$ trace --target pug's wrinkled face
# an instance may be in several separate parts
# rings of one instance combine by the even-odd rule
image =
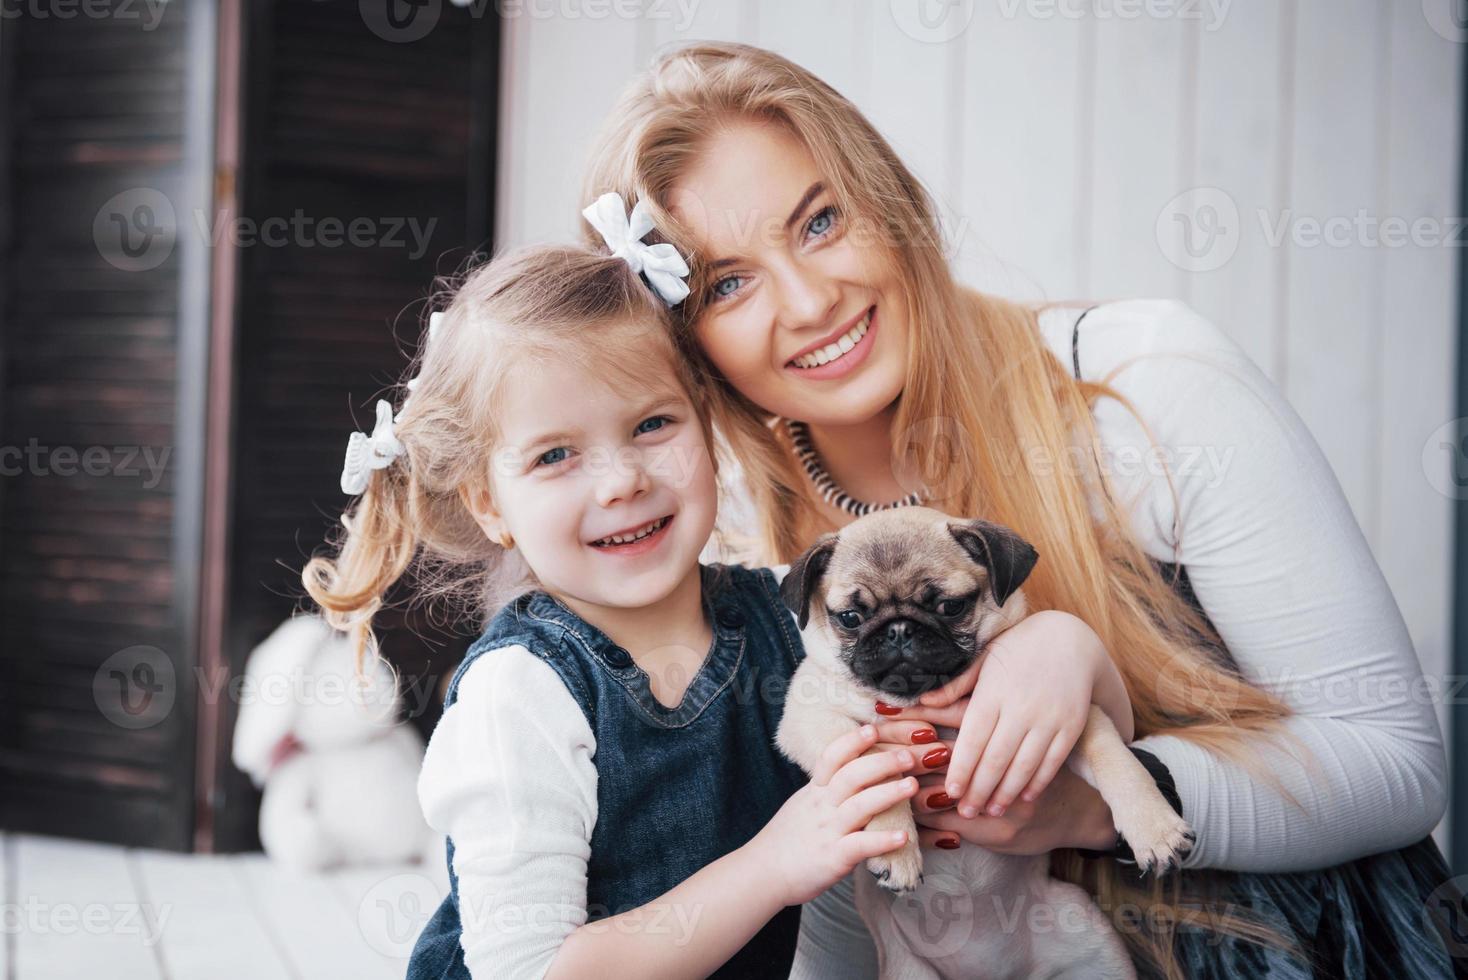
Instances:
[[[860,518],[834,535],[826,535],[794,563],[781,585],[783,599],[796,615],[803,632],[812,621],[836,642],[838,667],[894,704],[908,704],[967,669],[993,635],[1012,623],[1003,606],[1029,574],[1038,558],[1035,549],[1009,529],[984,521],[955,519],[925,507],[886,510]]]

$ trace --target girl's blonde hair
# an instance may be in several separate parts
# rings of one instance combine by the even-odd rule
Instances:
[[[709,414],[695,395],[709,386],[694,382],[688,360],[676,350],[666,307],[623,259],[607,254],[605,247],[557,245],[525,248],[499,257],[460,278],[440,280],[433,303],[444,307],[442,320],[397,387],[402,406],[393,430],[406,452],[389,466],[372,472],[367,488],[343,513],[333,556],[317,555],[303,568],[303,586],[333,626],[353,634],[359,661],[376,650],[371,619],[383,606],[389,589],[412,569],[412,600],[447,599],[447,607],[480,629],[506,601],[540,583],[518,554],[487,538],[465,503],[467,494],[493,491],[492,458],[504,435],[499,424],[506,380],[513,374],[532,378],[538,364],[569,361],[631,390],[685,393],[694,404],[708,446],[712,446]],[[410,396],[405,379],[416,374]]]
[[[908,372],[893,426],[894,449],[916,484],[940,489],[934,506],[956,515],[979,516],[1011,527],[1037,547],[1042,559],[1024,585],[1033,609],[1064,609],[1089,623],[1114,657],[1132,701],[1138,735],[1172,733],[1213,748],[1268,778],[1256,755],[1262,733],[1278,734],[1287,706],[1242,678],[1225,656],[1204,650],[1199,638],[1223,647],[1203,617],[1175,592],[1140,547],[1108,489],[1093,519],[1088,481],[1105,487],[1091,407],[1099,397],[1127,401],[1106,383],[1078,382],[1044,347],[1035,309],[963,288],[952,277],[930,196],[854,104],[809,72],[775,53],[740,44],[704,43],[670,51],[625,91],[591,158],[582,197],[613,191],[650,202],[660,234],[690,259],[692,292],[680,313],[680,346],[711,385],[713,422],[742,468],[762,526],[765,561],[788,562],[831,525],[789,448],[781,444],[775,419],[719,376],[692,338],[712,279],[696,241],[670,214],[670,194],[716,132],[751,119],[782,127],[809,151],[847,226],[880,239],[904,286],[909,325]],[[1071,851],[1056,852],[1054,873],[1087,886],[1134,949],[1172,977],[1180,976],[1169,923],[1177,922],[1283,944],[1283,938],[1257,923],[1179,894],[1174,875],[1141,889],[1126,882],[1114,860],[1085,861]],[[1150,932],[1124,916],[1140,902],[1161,925]],[[1036,469],[1030,460],[1073,461],[1079,448],[1085,465]]]

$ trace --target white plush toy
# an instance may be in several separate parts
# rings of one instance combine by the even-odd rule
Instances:
[[[435,851],[433,834],[424,821],[417,800],[416,783],[424,752],[423,740],[411,726],[398,722],[398,695],[392,674],[380,661],[369,664],[365,679],[357,679],[351,641],[316,616],[302,615],[286,621],[252,652],[247,663],[233,743],[233,762],[263,789],[259,829],[265,852],[274,860],[301,870],[416,860]]]

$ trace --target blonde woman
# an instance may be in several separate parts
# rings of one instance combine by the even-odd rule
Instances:
[[[1156,300],[1028,307],[960,287],[949,270],[929,196],[851,102],[791,61],[748,45],[702,44],[667,53],[624,93],[593,156],[582,197],[614,191],[649,204],[662,239],[692,258],[691,294],[679,309],[681,349],[710,392],[715,424],[743,478],[730,488],[755,516],[761,562],[783,563],[868,508],[920,503],[1013,526],[1042,556],[1026,587],[1037,612],[998,639],[977,670],[879,727],[885,746],[922,744],[931,763],[917,798],[924,846],[971,844],[1009,853],[1055,853],[1054,872],[1085,884],[1111,914],[1143,973],[1176,976],[1446,976],[1458,964],[1421,913],[1450,875],[1429,834],[1446,809],[1442,737],[1429,701],[1403,620],[1322,453],[1280,393],[1224,333],[1179,303]],[[1199,835],[1181,870],[1137,886],[1100,795],[1062,766],[1092,702],[1110,706],[1129,700],[1137,751]],[[873,948],[853,910],[848,880],[804,908],[797,976],[874,976]],[[960,729],[953,743],[936,740],[935,724]]]

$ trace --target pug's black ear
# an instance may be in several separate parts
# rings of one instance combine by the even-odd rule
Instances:
[[[1000,525],[980,520],[950,523],[948,530],[976,563],[988,570],[996,604],[1001,606],[1029,575],[1039,558],[1036,549],[1014,532]]]
[[[780,592],[784,603],[797,617],[799,628],[803,630],[809,621],[809,607],[811,595],[819,584],[828,566],[837,542],[837,535],[828,533],[821,536],[812,547],[793,562],[789,571],[781,581]]]

